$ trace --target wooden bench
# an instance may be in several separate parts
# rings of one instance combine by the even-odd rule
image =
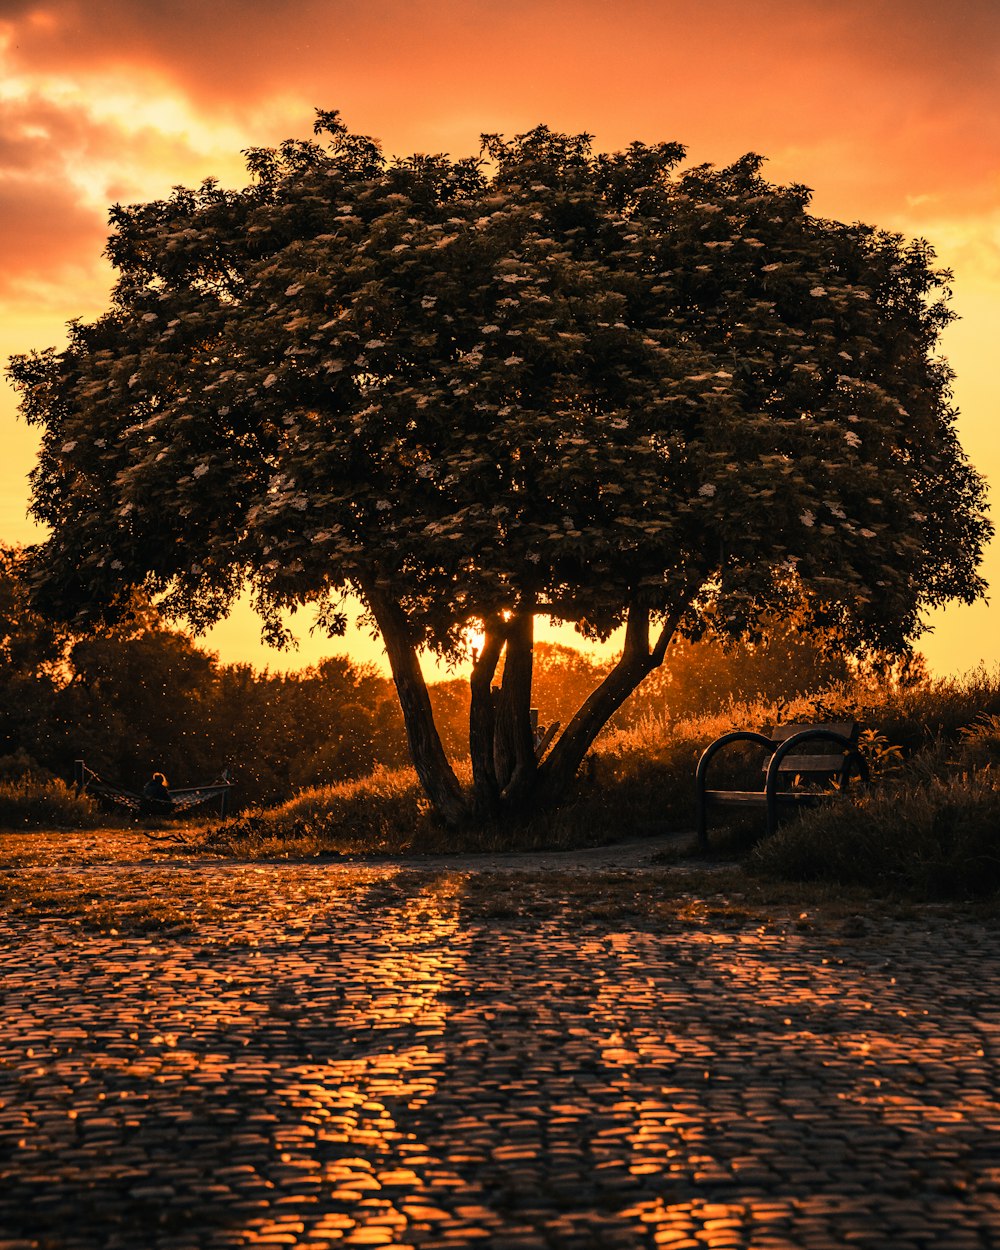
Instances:
[[[857,748],[859,726],[852,721],[820,724],[793,724],[777,728],[770,737],[750,731],[738,731],[724,735],[711,744],[702,755],[697,768],[698,839],[703,850],[708,848],[707,819],[709,807],[726,805],[765,807],[767,834],[777,829],[780,810],[815,804],[832,794],[831,781],[844,790],[855,772],[863,783],[869,779],[868,766]],[[709,765],[721,749],[738,742],[756,743],[766,752],[763,768],[765,779],[763,791],[710,790],[708,782]],[[791,780],[790,788],[779,788],[779,782]]]

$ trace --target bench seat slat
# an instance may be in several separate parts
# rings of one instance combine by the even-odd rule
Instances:
[[[727,805],[766,806],[766,796],[762,791],[726,791],[705,791],[705,802]],[[780,804],[812,803],[829,796],[829,791],[790,790],[775,792],[775,801]]]

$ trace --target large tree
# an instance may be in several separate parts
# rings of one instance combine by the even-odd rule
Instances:
[[[343,627],[343,595],[357,594],[382,634],[404,714],[414,763],[429,797],[447,821],[559,798],[603,723],[664,656],[675,632],[751,633],[763,617],[796,615],[803,628],[835,632],[845,648],[905,648],[925,606],[983,593],[976,568],[987,533],[981,481],[958,446],[947,364],[935,354],[949,292],[926,242],[810,216],[807,188],[768,184],[754,154],[727,168],[681,168],[684,148],[672,142],[595,155],[589,139],[538,129],[509,141],[488,134],[478,160],[425,155],[387,162],[375,141],[348,133],[335,113],[319,113],[315,141],[247,152],[250,186],[229,192],[211,180],[158,202],[112,208],[108,254],[119,275],[108,312],[92,324],[73,323],[68,347],[12,360],[24,416],[44,432],[32,506],[51,534],[34,554],[37,604],[75,620],[123,612],[137,588],[200,628],[222,616],[248,580],[268,633],[281,641],[281,609],[312,601],[331,632]],[[625,625],[624,653],[538,764],[530,727],[533,622],[538,615],[570,622],[591,638]],[[421,646],[455,657],[474,631],[480,634],[471,675],[472,792],[464,793],[442,749],[416,654]]]

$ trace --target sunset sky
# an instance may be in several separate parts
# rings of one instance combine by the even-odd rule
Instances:
[[[245,184],[240,148],[310,135],[314,107],[338,108],[351,129],[376,135],[390,155],[424,151],[476,154],[481,131],[521,132],[543,122],[558,130],[591,132],[602,150],[633,141],[681,140],[693,162],[724,163],[751,149],[767,156],[769,178],[812,186],[816,214],[871,223],[927,238],[954,275],[954,307],[962,319],[948,330],[943,349],[956,370],[961,439],[973,463],[992,481],[1000,480],[1000,346],[1000,2],[993,0],[690,0],[462,0],[273,0],[259,4],[226,0],[55,0],[38,3],[0,2],[0,355],[64,343],[65,322],[98,314],[105,307],[111,272],[102,258],[108,204],[154,198],[213,174],[226,185]],[[1000,662],[1000,605],[937,612],[920,646],[939,674]],[[0,389],[0,540],[26,542],[37,533],[25,515],[36,436],[16,419],[13,392]],[[241,612],[208,639],[224,658],[293,668],[348,645],[359,658],[378,658],[367,636],[336,644],[306,636],[297,655],[262,650],[250,613]],[[988,582],[1000,586],[1000,548],[994,546],[984,567]]]

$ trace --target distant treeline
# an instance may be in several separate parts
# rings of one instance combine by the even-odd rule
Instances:
[[[130,788],[139,785],[157,768],[177,785],[209,780],[226,766],[233,771],[239,804],[278,802],[303,788],[362,776],[379,763],[393,768],[408,762],[405,733],[392,683],[374,667],[336,655],[298,673],[284,675],[221,663],[182,632],[165,627],[152,609],[139,617],[129,631],[110,636],[80,638],[31,612],[16,573],[16,552],[0,550],[0,778],[31,770],[70,779],[76,757],[107,779]],[[821,689],[849,675],[848,658],[829,654],[793,630],[783,629],[755,647],[744,643],[728,651],[716,642],[683,643],[671,649],[666,666],[650,676],[612,722],[612,727],[632,726],[648,715],[679,717],[718,709],[729,701],[762,697],[770,702]],[[565,725],[605,672],[607,666],[567,646],[542,643],[536,645],[534,699],[542,725],[558,720]],[[456,758],[468,748],[468,682],[454,679],[432,685],[431,695],[445,748]]]

